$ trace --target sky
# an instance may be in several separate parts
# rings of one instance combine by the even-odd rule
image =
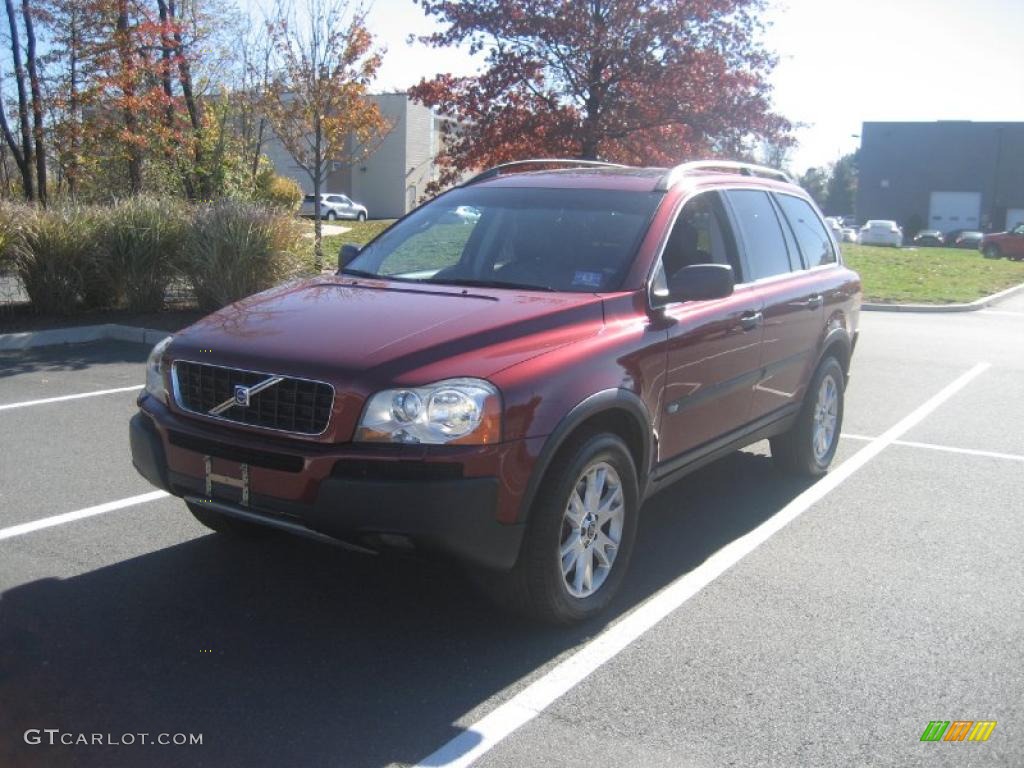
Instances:
[[[763,42],[780,57],[772,78],[776,111],[801,126],[795,133],[799,143],[791,156],[790,169],[802,174],[807,167],[825,165],[858,147],[862,121],[974,120],[1024,121],[1024,0],[775,0],[767,16],[770,25]],[[367,23],[387,52],[375,90],[401,90],[434,73],[472,74],[480,64],[464,50],[407,45],[407,36],[430,33],[434,25],[411,0],[374,0]],[[260,0],[247,0],[254,8]]]

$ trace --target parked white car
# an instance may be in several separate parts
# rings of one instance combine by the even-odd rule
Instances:
[[[863,245],[870,245],[900,247],[903,242],[903,234],[901,229],[895,221],[887,220],[869,220],[859,231],[859,243]]]
[[[464,205],[460,205],[454,210],[454,214],[466,223],[474,224],[479,221],[481,214],[480,209],[472,206]]]
[[[859,238],[857,229],[852,227],[844,227],[842,230],[842,236],[841,238],[842,242],[857,243],[859,242]]]
[[[368,216],[368,209],[363,205],[355,202],[343,194],[331,193],[321,193],[320,218],[330,220],[343,219],[366,220]],[[310,194],[305,196],[300,211],[300,216],[315,217],[315,196]]]
[[[841,220],[836,217],[825,217],[825,221],[828,225],[836,242],[840,242],[842,239],[842,227]]]

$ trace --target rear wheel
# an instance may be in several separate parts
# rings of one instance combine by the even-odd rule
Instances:
[[[627,447],[618,436],[606,433],[588,436],[564,449],[548,470],[534,503],[519,558],[513,569],[507,573],[479,572],[479,581],[496,601],[522,614],[551,623],[570,624],[585,620],[603,611],[618,590],[627,569],[635,537],[638,506],[638,487],[636,470]]]
[[[240,537],[256,538],[271,534],[274,530],[269,527],[247,522],[236,518],[230,517],[200,503],[186,502],[186,505],[191,513],[199,522],[208,528],[219,533]]]
[[[337,219],[337,215],[335,211],[333,210],[329,210],[326,215],[326,219],[330,221],[334,221]]]
[[[984,257],[991,259],[996,259],[1001,258],[1001,253],[998,247],[994,244],[990,244],[985,247],[984,252]]]
[[[782,468],[795,474],[816,477],[824,474],[833,460],[838,445],[844,410],[844,391],[845,375],[838,361],[832,356],[823,359],[811,381],[801,411],[792,427],[784,434],[771,439],[771,449],[773,460]]]

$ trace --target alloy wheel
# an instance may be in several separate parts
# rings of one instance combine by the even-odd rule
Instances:
[[[563,517],[559,555],[561,571],[565,587],[571,596],[581,599],[591,596],[601,588],[612,569],[620,548],[625,517],[625,504],[621,480],[615,469],[608,462],[600,461],[587,466],[572,488]]]
[[[838,416],[839,394],[838,386],[833,376],[827,375],[821,380],[814,409],[812,443],[815,458],[820,461],[826,457],[832,447],[835,437]]]

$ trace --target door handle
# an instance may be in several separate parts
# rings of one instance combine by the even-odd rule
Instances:
[[[759,326],[763,320],[763,313],[759,311],[747,311],[742,314],[740,319],[741,325],[744,331],[752,330]]]
[[[822,307],[824,303],[824,298],[821,294],[817,294],[806,300],[805,305],[808,309],[814,310]]]

